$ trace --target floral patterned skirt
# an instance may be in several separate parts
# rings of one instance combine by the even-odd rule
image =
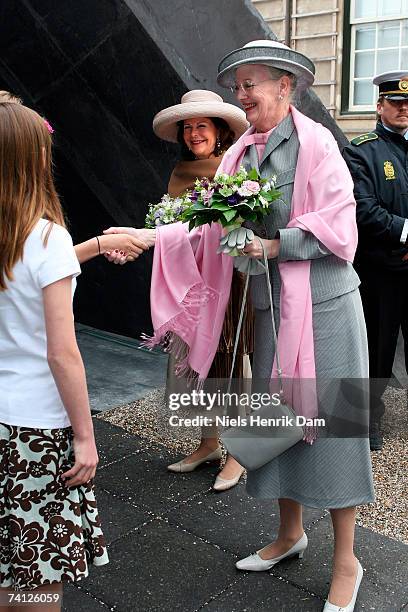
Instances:
[[[21,590],[30,590],[46,584],[78,580],[87,576],[89,564],[102,565],[108,563],[108,559],[104,537],[101,530],[92,482],[76,487],[68,488],[61,479],[61,475],[73,465],[72,428],[44,430],[0,424],[0,586]]]

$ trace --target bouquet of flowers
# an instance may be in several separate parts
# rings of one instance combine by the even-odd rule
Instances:
[[[262,179],[256,169],[251,169],[248,173],[242,166],[239,171],[233,175],[220,174],[211,180],[205,178],[196,180],[193,190],[189,196],[193,204],[183,213],[183,220],[189,222],[189,229],[212,222],[220,223],[227,231],[226,235],[221,239],[219,252],[223,252],[232,255],[240,255],[239,251],[243,249],[247,243],[252,241],[254,237],[252,230],[242,227],[244,221],[261,222],[264,216],[269,214],[271,203],[279,197],[280,193],[274,188],[276,177]]]
[[[190,192],[187,191],[179,197],[173,198],[168,194],[163,195],[159,203],[149,205],[149,209],[145,221],[145,227],[152,229],[159,226],[174,223],[183,220],[183,215],[194,202],[190,199]]]

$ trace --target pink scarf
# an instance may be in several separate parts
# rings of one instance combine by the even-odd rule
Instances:
[[[144,337],[144,346],[150,348],[162,342],[166,350],[176,355],[176,375],[198,378],[199,385],[207,376],[217,350],[229,297],[233,269],[231,257],[217,254],[221,232],[221,226],[215,224],[198,228],[189,233],[187,224],[179,223],[163,226],[157,229],[152,272],[151,289],[151,311],[154,333],[153,338]]]
[[[262,133],[254,132],[245,136],[243,140],[245,147],[255,144],[256,146],[259,161],[261,161],[267,142],[269,138],[276,126],[267,132]]]
[[[216,250],[222,228],[217,224],[200,228],[188,234],[186,227],[179,223],[158,229],[153,268],[151,290],[151,306],[154,335],[147,343],[150,347],[163,340],[168,333],[182,339],[184,352],[180,357],[179,373],[193,372],[201,381],[206,377],[217,348],[229,295],[233,259],[227,255],[217,255]],[[344,260],[353,261],[357,240],[357,231],[352,179],[334,138],[328,130],[290,106],[299,141],[299,151],[291,209],[291,218],[287,228],[298,228],[310,232],[334,254]],[[281,315],[278,342],[283,377],[289,379],[316,379],[315,367],[310,279],[310,261],[289,261],[278,264],[282,281],[281,296]],[[233,174],[238,170],[245,152],[245,138],[256,130],[252,127],[227,151],[217,173]],[[293,402],[296,412],[307,417],[316,416],[317,403],[304,397]],[[276,364],[272,372],[276,377]]]

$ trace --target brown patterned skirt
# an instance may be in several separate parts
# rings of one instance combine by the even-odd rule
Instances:
[[[73,465],[72,428],[44,430],[0,424],[0,587],[10,587],[17,590],[30,590],[46,584],[78,580],[87,576],[89,564],[102,565],[108,563],[105,541],[101,529],[92,482],[76,487],[68,488],[61,479],[61,475]]]

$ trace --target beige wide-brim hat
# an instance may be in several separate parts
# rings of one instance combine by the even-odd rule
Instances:
[[[233,51],[224,57],[219,64],[217,82],[224,87],[231,87],[235,81],[235,72],[240,66],[248,64],[261,64],[277,68],[289,72],[297,77],[297,85],[296,90],[300,91],[309,87],[313,84],[315,75],[315,67],[312,61],[302,54],[291,49],[282,43],[270,40],[256,40],[248,43],[241,48]]]
[[[196,118],[194,117],[218,118],[223,119],[234,133],[234,140],[237,140],[249,126],[245,114],[243,110],[231,104],[224,102],[221,96],[212,91],[204,90],[191,90],[182,96],[181,103],[164,109],[155,115],[153,122],[153,129],[156,135],[161,139],[172,142],[177,142],[178,122],[182,120]]]

